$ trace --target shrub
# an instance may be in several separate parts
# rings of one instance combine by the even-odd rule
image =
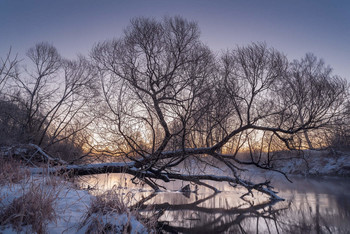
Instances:
[[[10,204],[4,207],[0,211],[0,225],[2,226],[10,224],[19,232],[24,225],[31,225],[32,232],[41,233],[46,233],[46,226],[49,221],[55,221],[56,217],[55,208],[55,202],[59,193],[55,187],[45,185],[41,183],[36,183],[33,181],[29,186],[29,188],[23,188],[23,195],[19,197],[14,199]]]
[[[156,221],[145,220],[139,213],[137,209],[131,210],[127,207],[131,202],[131,198],[130,194],[123,195],[123,194],[117,192],[117,189],[115,188],[104,193],[92,199],[91,204],[80,227],[82,228],[85,226],[87,233],[128,233],[132,232],[141,233],[146,233],[155,229]]]
[[[29,175],[29,172],[23,168],[22,167],[21,163],[11,158],[7,159],[0,157],[0,187],[1,185],[17,183]]]

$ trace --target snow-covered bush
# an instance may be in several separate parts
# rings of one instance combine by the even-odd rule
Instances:
[[[130,201],[129,197],[124,194],[118,193],[117,189],[113,189],[93,198],[91,202],[90,206],[81,224],[81,229],[88,233],[148,233],[153,230],[155,223],[148,222],[144,223],[142,219],[137,210],[130,210],[128,207]]]
[[[55,203],[59,192],[56,187],[48,186],[43,186],[43,184],[32,181],[26,187],[24,184],[22,188],[18,189],[14,199],[8,204],[2,204],[0,211],[0,225],[3,226],[10,225],[18,231],[20,231],[22,227],[27,225],[31,226],[31,231],[38,233],[45,233],[48,222],[56,220]],[[8,196],[7,200],[11,200]]]

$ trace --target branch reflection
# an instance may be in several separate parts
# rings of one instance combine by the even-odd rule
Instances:
[[[259,231],[260,222],[264,222],[266,225],[263,230],[274,230],[275,233],[278,229],[276,221],[276,216],[285,209],[289,209],[290,203],[285,202],[280,206],[275,206],[276,201],[266,201],[256,204],[251,201],[242,202],[239,198],[240,203],[236,206],[233,206],[226,201],[226,204],[217,204],[217,202],[229,194],[193,194],[195,201],[187,203],[182,203],[178,204],[181,193],[153,193],[136,204],[132,208],[137,208],[147,216],[148,213],[153,213],[150,215],[156,215],[152,212],[157,210],[158,220],[158,228],[164,232],[177,233],[209,233],[238,232],[245,233],[250,231],[252,226],[256,227],[256,231]],[[169,202],[155,203],[163,198],[163,196],[172,197],[173,204]]]

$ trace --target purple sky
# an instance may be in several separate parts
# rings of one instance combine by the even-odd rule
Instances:
[[[248,44],[252,42],[264,42],[284,53],[291,59],[300,58],[307,52],[311,52],[324,59],[326,63],[334,67],[334,73],[346,78],[350,81],[350,0],[344,0],[298,0],[290,1],[272,0],[268,1],[260,0],[149,0],[120,0],[114,1],[90,0],[0,0],[0,57],[3,57],[11,45],[13,53],[18,53],[19,57],[23,58],[26,50],[38,42],[45,41],[53,44],[64,57],[73,58],[78,54],[88,55],[89,51],[96,42],[121,36],[124,28],[128,25],[131,18],[139,16],[154,17],[160,19],[167,15],[171,16],[178,15],[198,23],[202,33],[202,41],[209,45],[213,50],[218,51]]]

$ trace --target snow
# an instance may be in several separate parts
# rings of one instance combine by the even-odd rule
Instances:
[[[309,150],[304,152],[304,159],[300,157],[281,161],[275,164],[275,167],[288,174],[310,175],[313,176],[350,176],[350,152],[343,152],[339,151],[337,152],[323,151]]]
[[[72,183],[55,178],[56,182],[50,183],[46,175],[35,175],[24,180],[17,184],[11,184],[0,186],[0,211],[8,206],[14,199],[19,197],[26,193],[32,184],[43,186],[43,188],[56,191],[56,199],[54,205],[55,211],[57,216],[56,220],[50,221],[47,225],[47,229],[48,233],[84,233],[87,231],[88,225],[81,226],[84,217],[87,212],[93,197],[88,191],[79,189]],[[129,214],[121,214],[111,213],[106,215],[102,215],[94,214],[96,218],[102,220],[104,224],[111,223],[115,226],[117,230],[121,229],[129,222],[131,229],[131,233],[147,233],[147,230],[136,218]],[[8,224],[7,226],[0,226],[0,233],[18,233],[18,231]],[[32,233],[31,226],[28,225],[21,228],[20,233]],[[53,175],[49,178],[52,179]]]
[[[125,214],[121,214],[111,213],[106,215],[98,214],[94,214],[89,218],[87,223],[80,229],[80,232],[85,233],[89,230],[88,234],[89,233],[98,233],[96,229],[90,229],[95,227],[102,223],[103,224],[113,224],[116,226],[109,226],[114,229],[114,233],[123,233],[124,228],[128,226],[128,223],[130,223],[131,229],[127,232],[130,233],[138,233],[142,234],[144,233],[148,233],[146,228],[138,221],[133,216],[129,217]],[[97,225],[96,224],[97,221]]]

